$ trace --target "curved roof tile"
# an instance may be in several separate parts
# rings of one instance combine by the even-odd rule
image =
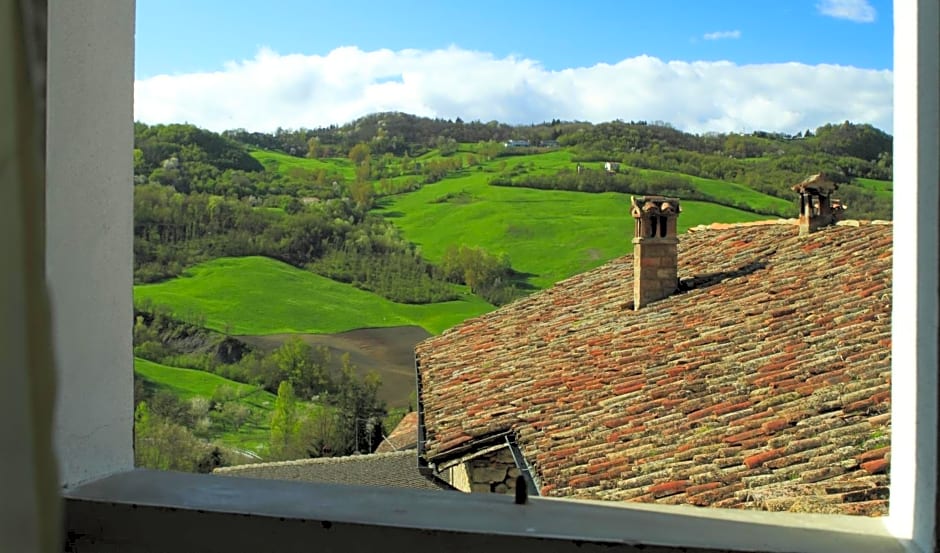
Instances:
[[[537,474],[543,495],[780,510],[874,514],[886,512],[890,400],[891,225],[867,223],[835,226],[802,238],[792,223],[699,228],[679,238],[679,279],[686,290],[633,312],[633,256],[622,257],[424,341],[416,347],[426,440],[421,451],[430,462],[446,459],[451,451],[498,431],[513,431],[521,450]]]

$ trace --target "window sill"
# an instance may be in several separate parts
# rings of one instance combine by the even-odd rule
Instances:
[[[277,551],[333,550],[449,551],[487,548],[499,550],[582,551],[584,546],[624,546],[623,550],[639,550],[651,546],[705,550],[839,552],[884,552],[917,551],[911,543],[891,536],[883,519],[827,515],[804,515],[649,505],[533,498],[524,506],[514,505],[511,496],[505,496],[303,483],[143,470],[136,470],[114,475],[65,491],[69,551],[158,551],[162,550],[237,551],[265,551],[276,545]]]

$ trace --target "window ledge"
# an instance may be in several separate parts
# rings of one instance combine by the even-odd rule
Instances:
[[[839,552],[884,552],[917,551],[910,542],[891,536],[882,519],[829,515],[810,515],[534,498],[525,505],[515,505],[509,496],[304,483],[144,470],[135,470],[107,477],[66,491],[69,550],[94,551],[194,550],[207,551],[266,550],[276,544],[277,551],[310,551],[311,545],[343,547],[345,551],[366,550],[448,551],[486,547],[500,549],[538,547],[543,551],[582,551],[583,545],[621,545],[626,550],[639,550],[648,546],[692,548],[705,550]]]

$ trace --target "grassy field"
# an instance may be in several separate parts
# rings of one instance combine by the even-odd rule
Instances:
[[[202,371],[172,367],[155,363],[135,357],[134,368],[136,375],[154,388],[169,391],[183,401],[187,401],[195,397],[211,398],[219,386],[228,386],[235,389],[238,396],[237,402],[247,407],[251,414],[246,422],[236,431],[233,426],[222,424],[226,429],[211,435],[210,439],[234,448],[251,451],[257,454],[262,454],[267,446],[270,430],[270,420],[276,398],[273,394],[249,385],[229,380],[213,374]]]
[[[462,171],[410,193],[380,199],[377,211],[392,220],[431,262],[440,260],[449,245],[479,246],[494,254],[507,254],[514,269],[523,274],[527,286],[543,289],[566,277],[594,268],[610,259],[631,252],[633,225],[627,195],[615,193],[597,194],[488,186],[489,179],[499,172],[521,166],[528,173],[551,173],[576,166],[567,150],[556,150],[532,155],[500,157]],[[163,283],[135,286],[135,299],[165,305],[182,318],[204,319],[208,328],[232,334],[259,335],[290,333],[330,334],[361,328],[382,328],[417,325],[435,334],[472,316],[491,310],[492,306],[466,292],[461,300],[421,306],[398,304],[371,293],[265,258],[221,258],[189,268],[181,277]],[[768,217],[704,202],[684,201],[679,231],[703,223],[749,221]],[[691,181],[705,193],[729,202],[741,202],[758,207],[788,205],[786,201],[765,195],[741,185],[694,177]],[[286,173],[293,168],[338,170],[352,177],[354,169],[350,160],[340,158],[324,160],[297,158],[275,152],[255,150],[250,154],[270,168]],[[473,145],[462,145],[457,157],[472,154]],[[436,150],[421,157],[424,162],[440,156]]]
[[[735,205],[743,203],[754,211],[781,210],[785,212],[793,211],[797,209],[795,200],[790,201],[765,194],[742,184],[734,183],[688,175],[685,175],[699,191],[723,203]],[[655,170],[637,169],[643,175],[655,174],[660,175],[676,175],[676,173]]]
[[[890,201],[892,199],[893,191],[893,182],[862,178],[855,178],[852,184],[872,191],[879,197]]]
[[[181,277],[160,283],[134,286],[135,301],[150,300],[153,304],[168,306],[176,315],[191,319],[195,316],[205,317],[205,327],[230,334],[257,335],[284,333],[335,333],[356,329],[416,325],[436,334],[464,319],[489,311],[492,307],[481,299],[467,294],[463,300],[424,305],[399,304],[347,284],[340,283],[268,258],[260,257],[221,258],[189,268]]]
[[[788,210],[795,207],[792,202],[756,191],[746,185],[688,175],[682,175],[690,180],[698,190],[726,204],[745,204],[755,211],[770,209],[779,209]],[[529,174],[553,174],[564,168],[575,169],[578,164],[572,160],[572,154],[565,150],[557,150],[540,154],[499,158],[495,161],[487,164],[488,168],[498,167],[504,161],[508,170],[517,165],[523,165]],[[642,175],[677,175],[677,173],[655,170],[633,168]],[[583,166],[599,170],[603,168],[603,164],[599,162],[584,162]]]
[[[572,161],[572,153],[566,150],[553,150],[547,152],[521,156],[504,156],[490,162],[486,165],[493,167],[499,168],[502,163],[506,163],[506,168],[511,168],[520,164],[525,166],[529,173],[534,174],[553,174],[564,168],[575,170],[577,166],[576,162]],[[588,166],[596,165],[599,168],[604,168],[602,163],[586,163],[583,165]]]
[[[381,201],[382,212],[399,226],[409,240],[421,246],[423,254],[432,261],[439,261],[448,246],[463,244],[482,247],[494,254],[507,253],[514,269],[531,275],[529,282],[537,288],[547,287],[564,278],[595,267],[610,259],[632,251],[633,221],[629,213],[629,196],[617,193],[596,194],[488,186],[492,173],[471,169],[414,192]],[[680,231],[703,223],[749,221],[769,217],[707,203],[688,201],[682,203],[683,212],[679,219]],[[565,163],[562,151],[512,159],[507,162],[528,163],[534,158],[545,157],[556,163]]]
[[[315,172],[321,170],[340,172],[348,180],[353,180],[355,176],[355,167],[351,161],[344,158],[312,159],[295,157],[283,153],[265,150],[250,150],[250,155],[260,162],[266,169],[284,174],[293,169],[298,168]]]
[[[188,400],[194,397],[211,397],[217,388],[221,386],[231,386],[239,396],[249,396],[257,394],[258,406],[266,405],[269,410],[273,405],[274,395],[247,384],[236,382],[205,371],[170,367],[139,358],[135,358],[135,371],[140,376],[162,388],[172,392],[183,400]]]

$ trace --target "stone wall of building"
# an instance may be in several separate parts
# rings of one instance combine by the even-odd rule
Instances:
[[[520,475],[520,471],[515,465],[510,451],[508,447],[471,460],[465,463],[470,480],[471,492],[478,493],[514,493],[516,477]]]
[[[507,447],[469,459],[442,471],[441,476],[449,483],[458,490],[469,493],[514,493],[516,479],[521,473],[515,465],[510,451]]]

